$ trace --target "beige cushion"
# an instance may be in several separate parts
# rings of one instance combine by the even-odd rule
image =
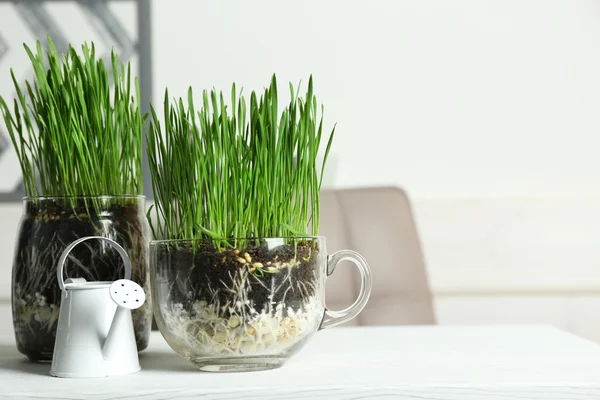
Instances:
[[[409,201],[403,190],[392,187],[378,188],[348,189],[338,190],[323,190],[320,195],[321,203],[321,216],[320,235],[327,237],[327,249],[329,254],[341,249],[355,250],[364,256],[371,267],[373,279],[373,287],[370,301],[358,318],[344,325],[379,325],[434,324],[435,320],[431,295],[426,274],[425,265]],[[342,263],[328,280],[327,291],[327,306],[331,309],[341,309],[351,304],[356,297],[359,289],[358,273],[351,263]]]

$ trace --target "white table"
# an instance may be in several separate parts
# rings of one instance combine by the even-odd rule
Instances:
[[[379,328],[336,328],[317,333],[306,347],[281,369],[262,372],[228,374],[198,372],[170,350],[159,334],[153,332],[149,349],[141,354],[142,371],[138,374],[113,378],[79,380],[48,377],[49,365],[34,364],[27,361],[15,350],[13,337],[0,338],[0,399],[142,399],[146,400],[199,399],[411,399],[600,399],[600,346],[550,327],[542,326],[496,326],[491,327],[401,327]]]

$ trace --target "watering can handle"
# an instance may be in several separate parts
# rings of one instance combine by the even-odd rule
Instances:
[[[131,262],[125,250],[118,243],[111,239],[99,236],[87,236],[79,239],[71,243],[63,252],[58,262],[57,277],[60,289],[65,291],[65,283],[63,277],[64,264],[68,256],[75,246],[87,240],[96,239],[103,241],[115,248],[123,260],[125,272],[125,279],[131,279]]]

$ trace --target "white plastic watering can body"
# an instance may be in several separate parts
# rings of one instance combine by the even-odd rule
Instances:
[[[59,270],[57,273],[62,291],[62,298],[51,370],[50,374],[57,377],[78,378],[103,377],[130,374],[140,370],[132,319],[130,309],[119,306],[111,294],[111,286],[117,282],[87,282],[81,278],[62,280],[62,266],[70,250],[81,241],[97,237],[88,237],[77,240],[67,248],[61,257]],[[129,278],[131,274],[131,266],[124,250],[114,242],[125,261],[126,269],[125,277]],[[133,282],[121,279],[119,282],[130,282],[139,294],[137,298],[141,306],[145,300],[143,289]]]
[[[109,293],[110,282],[91,282],[80,284],[67,284],[63,292],[62,301],[57,330],[51,374],[60,377],[98,377],[120,375],[136,372],[140,370],[131,315],[130,310],[122,309],[117,313],[117,306],[111,299]]]

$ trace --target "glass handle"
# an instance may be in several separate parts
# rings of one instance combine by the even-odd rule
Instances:
[[[340,311],[333,311],[325,308],[325,313],[320,329],[329,328],[347,322],[357,316],[363,309],[367,303],[371,292],[372,284],[370,269],[365,259],[359,253],[348,250],[341,250],[331,255],[328,260],[327,271],[328,277],[332,274],[339,263],[343,261],[350,261],[356,265],[361,275],[361,288],[358,297],[352,305]]]

